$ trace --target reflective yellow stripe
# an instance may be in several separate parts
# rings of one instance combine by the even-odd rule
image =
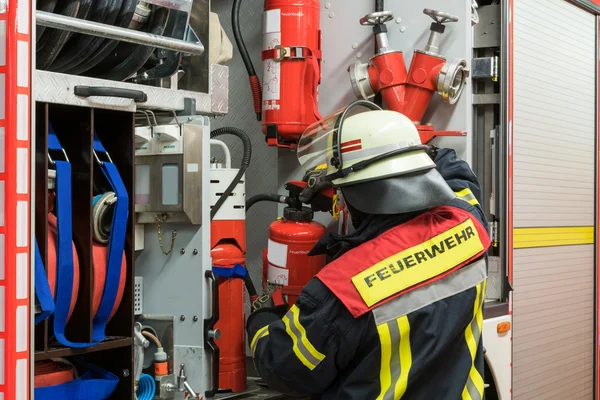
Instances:
[[[254,336],[254,337],[251,342],[251,346],[250,346],[253,357],[259,340],[269,335],[268,326],[268,325],[264,327],[258,330]]]
[[[482,400],[484,391],[484,379],[476,368],[474,364],[478,346],[480,341],[483,323],[482,307],[485,295],[487,281],[484,281],[476,286],[476,298],[474,304],[474,309],[473,318],[465,331],[465,337],[471,358],[471,367],[468,378],[462,393],[462,400]]]
[[[466,188],[458,192],[455,192],[455,194],[458,198],[467,202],[472,205],[476,206],[480,204],[477,199],[469,188]]]
[[[409,373],[412,366],[412,358],[410,342],[410,326],[407,315],[387,322],[377,326],[381,347],[381,356],[380,379],[381,391],[376,400],[396,400],[401,399],[407,390]]]
[[[307,334],[305,328],[301,324],[299,320],[299,315],[300,311],[296,305],[293,305],[290,310],[293,316],[293,323],[294,325],[300,333],[300,338],[304,346],[312,356],[320,362],[325,359],[325,355],[319,352],[312,344],[308,339]]]
[[[299,321],[299,309],[294,304],[283,319],[287,334],[289,335],[293,343],[293,351],[298,358],[305,366],[311,370],[313,370],[325,359],[325,355],[316,350],[316,349],[309,340],[307,336],[306,331]]]
[[[401,335],[400,344],[400,363],[401,369],[400,377],[395,388],[395,399],[401,399],[408,387],[408,375],[412,365],[412,358],[410,342],[410,325],[407,316],[403,316],[397,320],[399,330]]]
[[[513,231],[513,238],[514,248],[530,248],[555,246],[576,245],[593,244],[595,234],[593,225],[586,227],[557,227],[535,228],[515,228]]]
[[[377,326],[377,328],[379,335],[381,347],[381,356],[380,379],[381,391],[376,400],[383,400],[385,394],[391,386],[391,371],[390,367],[392,346],[389,329],[387,323]]]

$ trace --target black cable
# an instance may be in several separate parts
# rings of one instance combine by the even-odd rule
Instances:
[[[250,276],[249,272],[247,272],[245,277],[244,278],[244,282],[250,297],[258,296],[258,293],[254,284]]]
[[[289,200],[287,196],[282,195],[274,193],[275,194],[259,194],[252,197],[246,201],[245,208],[246,213],[255,203],[266,201],[270,202],[274,202],[284,204],[289,204]]]
[[[384,0],[376,0],[375,2],[375,6],[376,12],[379,12],[384,11]]]
[[[250,164],[252,151],[251,142],[247,134],[243,130],[233,127],[224,127],[213,130],[210,134],[210,138],[213,139],[219,136],[229,134],[238,137],[243,143],[244,154],[239,171],[230,184],[218,200],[211,210],[210,218],[212,220],[223,204],[231,194],[242,178],[246,170]]]
[[[253,98],[254,108],[258,122],[261,120],[262,96],[260,83],[255,70],[253,64],[246,47],[241,33],[240,22],[240,10],[241,0],[234,0],[232,8],[232,27],[235,41],[248,74],[250,82]]]
[[[234,37],[239,50],[246,69],[249,76],[257,75],[256,74],[254,67],[242,37],[239,19],[241,0],[234,0],[232,10],[232,25]]]

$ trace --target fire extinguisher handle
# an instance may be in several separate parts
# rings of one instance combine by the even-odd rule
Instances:
[[[212,314],[210,318],[204,320],[204,339],[206,347],[212,354],[212,379],[213,383],[212,388],[205,392],[205,398],[214,398],[219,388],[219,371],[220,351],[214,340],[219,339],[220,335],[219,330],[214,328],[219,319],[219,291],[217,278],[212,270],[205,271],[205,277],[211,281],[212,299]]]

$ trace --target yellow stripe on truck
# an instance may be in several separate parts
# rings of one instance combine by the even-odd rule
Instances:
[[[515,249],[544,247],[595,244],[595,233],[593,225],[585,227],[553,227],[531,228],[513,228],[513,245]]]

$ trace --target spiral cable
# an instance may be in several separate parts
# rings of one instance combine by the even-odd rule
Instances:
[[[136,394],[138,400],[151,400],[154,398],[156,391],[156,385],[155,381],[153,377],[147,374],[142,374],[139,381],[137,390]]]

